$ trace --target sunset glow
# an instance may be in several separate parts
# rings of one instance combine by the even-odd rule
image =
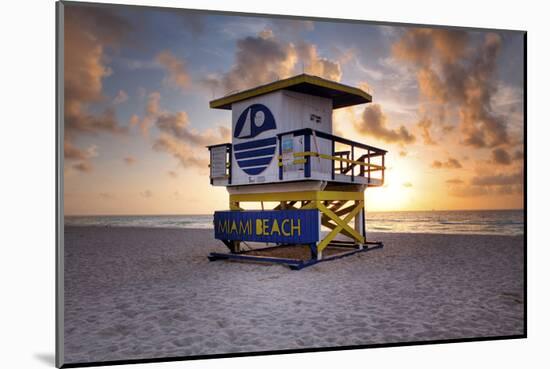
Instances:
[[[206,145],[230,142],[231,112],[209,109],[209,101],[226,94],[304,72],[364,89],[373,95],[373,103],[335,110],[335,134],[387,150],[386,185],[366,190],[367,209],[377,211],[479,209],[518,209],[523,207],[524,106],[523,101],[523,36],[512,32],[482,32],[250,17],[140,8],[78,6],[65,7],[64,205],[66,215],[115,214],[208,214],[228,206],[226,188],[210,186],[208,175],[208,152]]]

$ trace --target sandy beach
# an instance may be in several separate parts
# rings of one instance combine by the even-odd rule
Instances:
[[[226,252],[225,245],[213,238],[213,230],[88,227],[65,227],[65,363],[228,353],[445,339],[518,335],[524,333],[523,288],[523,236],[442,235],[430,234],[369,233],[369,241],[380,240],[386,244],[384,248],[313,266],[300,271],[293,271],[284,266],[221,261],[209,262],[206,255],[213,251]]]

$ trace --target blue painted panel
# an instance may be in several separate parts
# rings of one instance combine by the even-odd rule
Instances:
[[[214,217],[215,239],[232,240],[260,242],[289,243],[311,243],[319,241],[320,216],[318,209],[309,209],[305,210],[278,210],[256,211],[249,210],[243,211],[215,211]]]
[[[238,161],[238,165],[242,168],[252,167],[261,166],[266,166],[271,162],[272,158],[273,157],[264,157],[266,158],[261,158],[245,160],[240,160]]]
[[[250,175],[255,175],[259,174],[264,171],[267,167],[268,166],[259,166],[261,167],[245,168],[243,170],[244,172]]]
[[[249,149],[267,146],[275,145],[277,140],[276,136],[271,138],[261,139],[260,140],[250,141],[234,145],[234,150],[236,151]]]
[[[275,146],[271,147],[261,149],[245,151],[237,152],[235,155],[236,159],[242,159],[254,157],[265,156],[272,156],[275,152]]]

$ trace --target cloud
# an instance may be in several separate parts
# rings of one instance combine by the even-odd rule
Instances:
[[[168,74],[166,80],[170,84],[176,87],[184,89],[190,86],[191,82],[191,78],[187,72],[185,62],[173,55],[171,51],[165,50],[156,55],[156,61],[165,68]]]
[[[106,48],[116,48],[131,29],[128,22],[105,8],[96,7],[78,6],[78,7],[65,7],[64,28],[64,126],[65,130],[64,143],[65,158],[71,160],[81,160],[81,163],[73,164],[72,168],[82,172],[90,172],[93,168],[90,159],[96,155],[76,147],[74,143],[78,136],[84,134],[96,134],[100,132],[115,134],[124,134],[128,129],[119,124],[114,106],[98,107],[94,113],[90,112],[89,108],[91,104],[109,103],[103,93],[103,79],[109,77],[113,72],[107,65],[105,52]],[[116,105],[124,99],[124,95],[119,92],[112,103]]]
[[[155,141],[153,145],[153,149],[163,152],[166,152],[174,156],[179,161],[180,165],[187,168],[192,167],[203,168],[207,168],[208,164],[208,160],[206,158],[197,156],[195,151],[189,145],[168,134],[162,133]]]
[[[68,138],[79,132],[94,133],[102,131],[113,133],[120,133],[125,131],[124,127],[119,127],[113,108],[108,108],[99,114],[92,114],[87,110],[90,104],[104,101],[103,88],[103,79],[112,74],[112,70],[106,65],[105,48],[110,47],[116,47],[129,31],[131,27],[127,21],[104,8],[80,6],[78,7],[66,7],[65,12],[64,49],[65,47],[64,64],[65,131]]]
[[[303,72],[329,79],[340,81],[342,74],[341,67],[339,62],[320,56],[316,45],[303,41],[299,41],[295,43],[288,42],[278,39],[271,29],[264,29],[255,36],[248,36],[237,40],[234,65],[224,74],[210,74],[201,81],[203,85],[215,92],[229,93],[250,88],[292,76]]]
[[[96,145],[90,145],[87,149],[83,150],[74,146],[67,138],[64,142],[64,158],[67,162],[72,161],[80,161],[72,165],[72,169],[73,168],[81,172],[91,172],[94,168],[89,160],[97,156],[98,156],[97,147]]]
[[[481,176],[472,177],[471,184],[475,186],[501,186],[523,184],[523,173],[521,172],[517,172],[509,174],[504,174]]]
[[[128,99],[128,94],[123,90],[119,90],[113,101],[114,104],[117,105],[127,101]]]
[[[523,173],[519,170],[518,172],[506,173],[502,173],[494,175],[476,176],[470,179],[469,183],[449,183],[452,185],[449,190],[449,194],[453,196],[462,197],[494,196],[499,195],[506,195],[521,194],[523,191]]]
[[[462,168],[462,165],[457,159],[453,158],[448,158],[447,162],[442,162],[438,160],[434,160],[432,163],[432,168],[441,169],[441,168],[452,169],[457,169]]]
[[[155,116],[160,112],[160,92],[156,91],[149,94],[148,99],[146,106],[146,115],[154,117]]]
[[[387,126],[387,119],[384,113],[383,113],[379,104],[371,104],[364,109],[361,119],[353,123],[358,132],[383,140],[390,143],[394,143],[407,144],[415,141],[415,137],[403,126],[401,126],[397,129],[392,129]]]
[[[465,182],[461,179],[457,178],[451,178],[453,179],[449,179],[445,181],[448,184],[454,185],[458,184],[462,184]]]
[[[177,178],[178,176],[177,172],[173,171],[168,171],[168,175],[172,178]]]
[[[332,53],[337,55],[337,61],[342,65],[349,64],[347,63],[353,62],[357,62],[357,49],[353,47],[344,47],[343,49],[337,46],[333,46],[331,47]]]
[[[432,62],[434,58],[440,57],[447,62],[455,60],[463,55],[467,45],[468,37],[466,32],[460,31],[439,29],[423,28],[409,28],[401,37],[398,42],[392,45],[392,50],[395,55],[402,59],[407,60],[422,65],[428,65]]]
[[[87,160],[92,158],[98,156],[97,149],[97,145],[91,145],[85,150],[80,149],[76,147],[69,141],[64,141],[64,160]]]
[[[96,114],[79,113],[71,116],[65,116],[66,138],[73,138],[78,133],[95,134],[101,132],[106,132],[116,134],[127,133],[127,127],[120,126],[118,122],[114,108],[110,107],[104,109],[102,113]]]
[[[153,197],[153,194],[151,190],[147,189],[145,191],[141,192],[140,193],[141,196],[145,198],[149,198]]]
[[[133,125],[139,124],[142,133],[145,137],[149,137],[149,130],[154,122],[161,134],[153,140],[153,149],[160,152],[167,152],[176,158],[183,167],[192,167],[207,168],[207,150],[203,147],[205,146],[230,140],[230,130],[224,126],[220,126],[200,131],[191,126],[188,115],[185,111],[173,112],[160,110],[160,93],[155,91],[149,94],[145,108],[145,115],[143,119],[136,118],[132,117],[131,121]],[[200,150],[196,149],[199,146]]]
[[[74,159],[81,160],[87,159],[87,157],[85,151],[78,148],[72,145],[69,141],[65,141],[64,144],[64,156],[65,160],[70,160]]]
[[[160,136],[156,139],[153,145],[153,149],[166,152],[175,157],[183,167],[189,167],[206,168],[208,164],[207,158],[202,153],[206,154],[205,146],[230,140],[230,130],[225,127],[220,126],[216,129],[208,129],[203,131],[199,131],[191,127],[189,121],[189,117],[186,112],[166,113],[159,115],[156,124],[161,132]],[[200,148],[198,151],[196,147]]]
[[[84,162],[77,163],[72,166],[75,169],[81,172],[91,172],[93,168],[93,165],[88,161],[82,161]]]
[[[137,159],[134,157],[132,156],[128,156],[124,158],[123,157],[123,161],[128,165],[132,165],[136,163]]]
[[[264,31],[257,36],[249,36],[237,41],[237,48],[235,56],[235,63],[228,73],[224,74],[221,84],[226,92],[241,90],[270,82],[282,78],[288,77],[292,75],[297,56],[292,44],[281,42],[275,38],[272,32],[268,31]]]
[[[444,165],[449,168],[462,168],[462,166],[460,162],[456,159],[452,158],[449,158],[447,162]]]
[[[421,131],[421,135],[425,144],[428,145],[435,145],[436,143],[432,138],[430,131],[431,125],[432,127],[432,120],[425,117],[424,116],[417,124]]]
[[[461,197],[477,197],[490,195],[491,193],[488,188],[482,187],[474,187],[465,185],[463,186],[454,186],[450,188],[448,192],[450,196]]]
[[[463,144],[475,147],[495,147],[509,142],[508,132],[505,117],[494,111],[491,101],[497,89],[496,63],[501,47],[501,37],[494,33],[487,33],[482,41],[477,43],[467,31],[419,28],[412,28],[404,32],[400,39],[392,45],[392,53],[396,59],[404,61],[415,68],[418,86],[424,103],[423,107],[434,116],[438,118],[438,124],[444,125],[446,117],[452,116],[454,110],[458,111]],[[422,127],[428,132],[431,127]]]
[[[303,63],[304,72],[312,75],[321,76],[327,79],[339,82],[342,76],[342,71],[339,62],[332,61],[326,58],[320,57],[318,54],[317,47],[313,44],[301,41],[296,44],[296,47],[295,47],[298,59]]]
[[[227,128],[220,126],[217,132],[215,130],[209,129],[202,132],[194,129],[190,126],[188,114],[183,111],[182,112],[170,113],[162,113],[158,118],[156,122],[157,127],[163,132],[167,133],[182,141],[192,145],[205,146],[220,142],[229,138],[229,131]]]
[[[144,118],[140,120],[138,116],[134,114],[130,120],[131,127],[139,124],[139,128],[143,137],[149,137],[149,130],[154,121],[160,113],[160,100],[161,96],[158,91],[154,91],[149,94],[147,100],[146,105],[144,110],[145,112]]]
[[[224,141],[230,141],[231,139],[231,129],[230,129],[225,126],[218,126],[218,128],[219,134],[223,142]]]
[[[372,93],[372,89],[371,85],[367,82],[363,81],[358,84],[358,88],[368,93]]]
[[[101,192],[103,193],[99,193],[99,195],[102,199],[107,200],[109,200],[115,197],[110,193],[106,192]]]
[[[133,114],[130,119],[129,122],[129,126],[132,127],[133,127],[139,124],[140,120],[139,116],[135,114]]]
[[[492,158],[494,163],[502,165],[508,165],[512,163],[512,159],[507,151],[501,148],[497,148],[497,149],[492,150]]]

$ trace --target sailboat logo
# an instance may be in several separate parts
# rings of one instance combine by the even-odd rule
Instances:
[[[233,150],[239,167],[246,173],[250,175],[256,175],[264,171],[270,163],[275,153],[276,147],[276,137],[272,137],[263,139],[248,141],[233,145]],[[239,117],[235,126],[234,137],[240,139],[253,138],[266,131],[276,129],[276,124],[272,113],[264,104],[253,104],[244,110]]]
[[[265,105],[259,104],[253,104],[243,111],[236,123],[234,135],[235,138],[252,138],[267,130],[275,129],[276,127],[275,120],[272,113]]]

